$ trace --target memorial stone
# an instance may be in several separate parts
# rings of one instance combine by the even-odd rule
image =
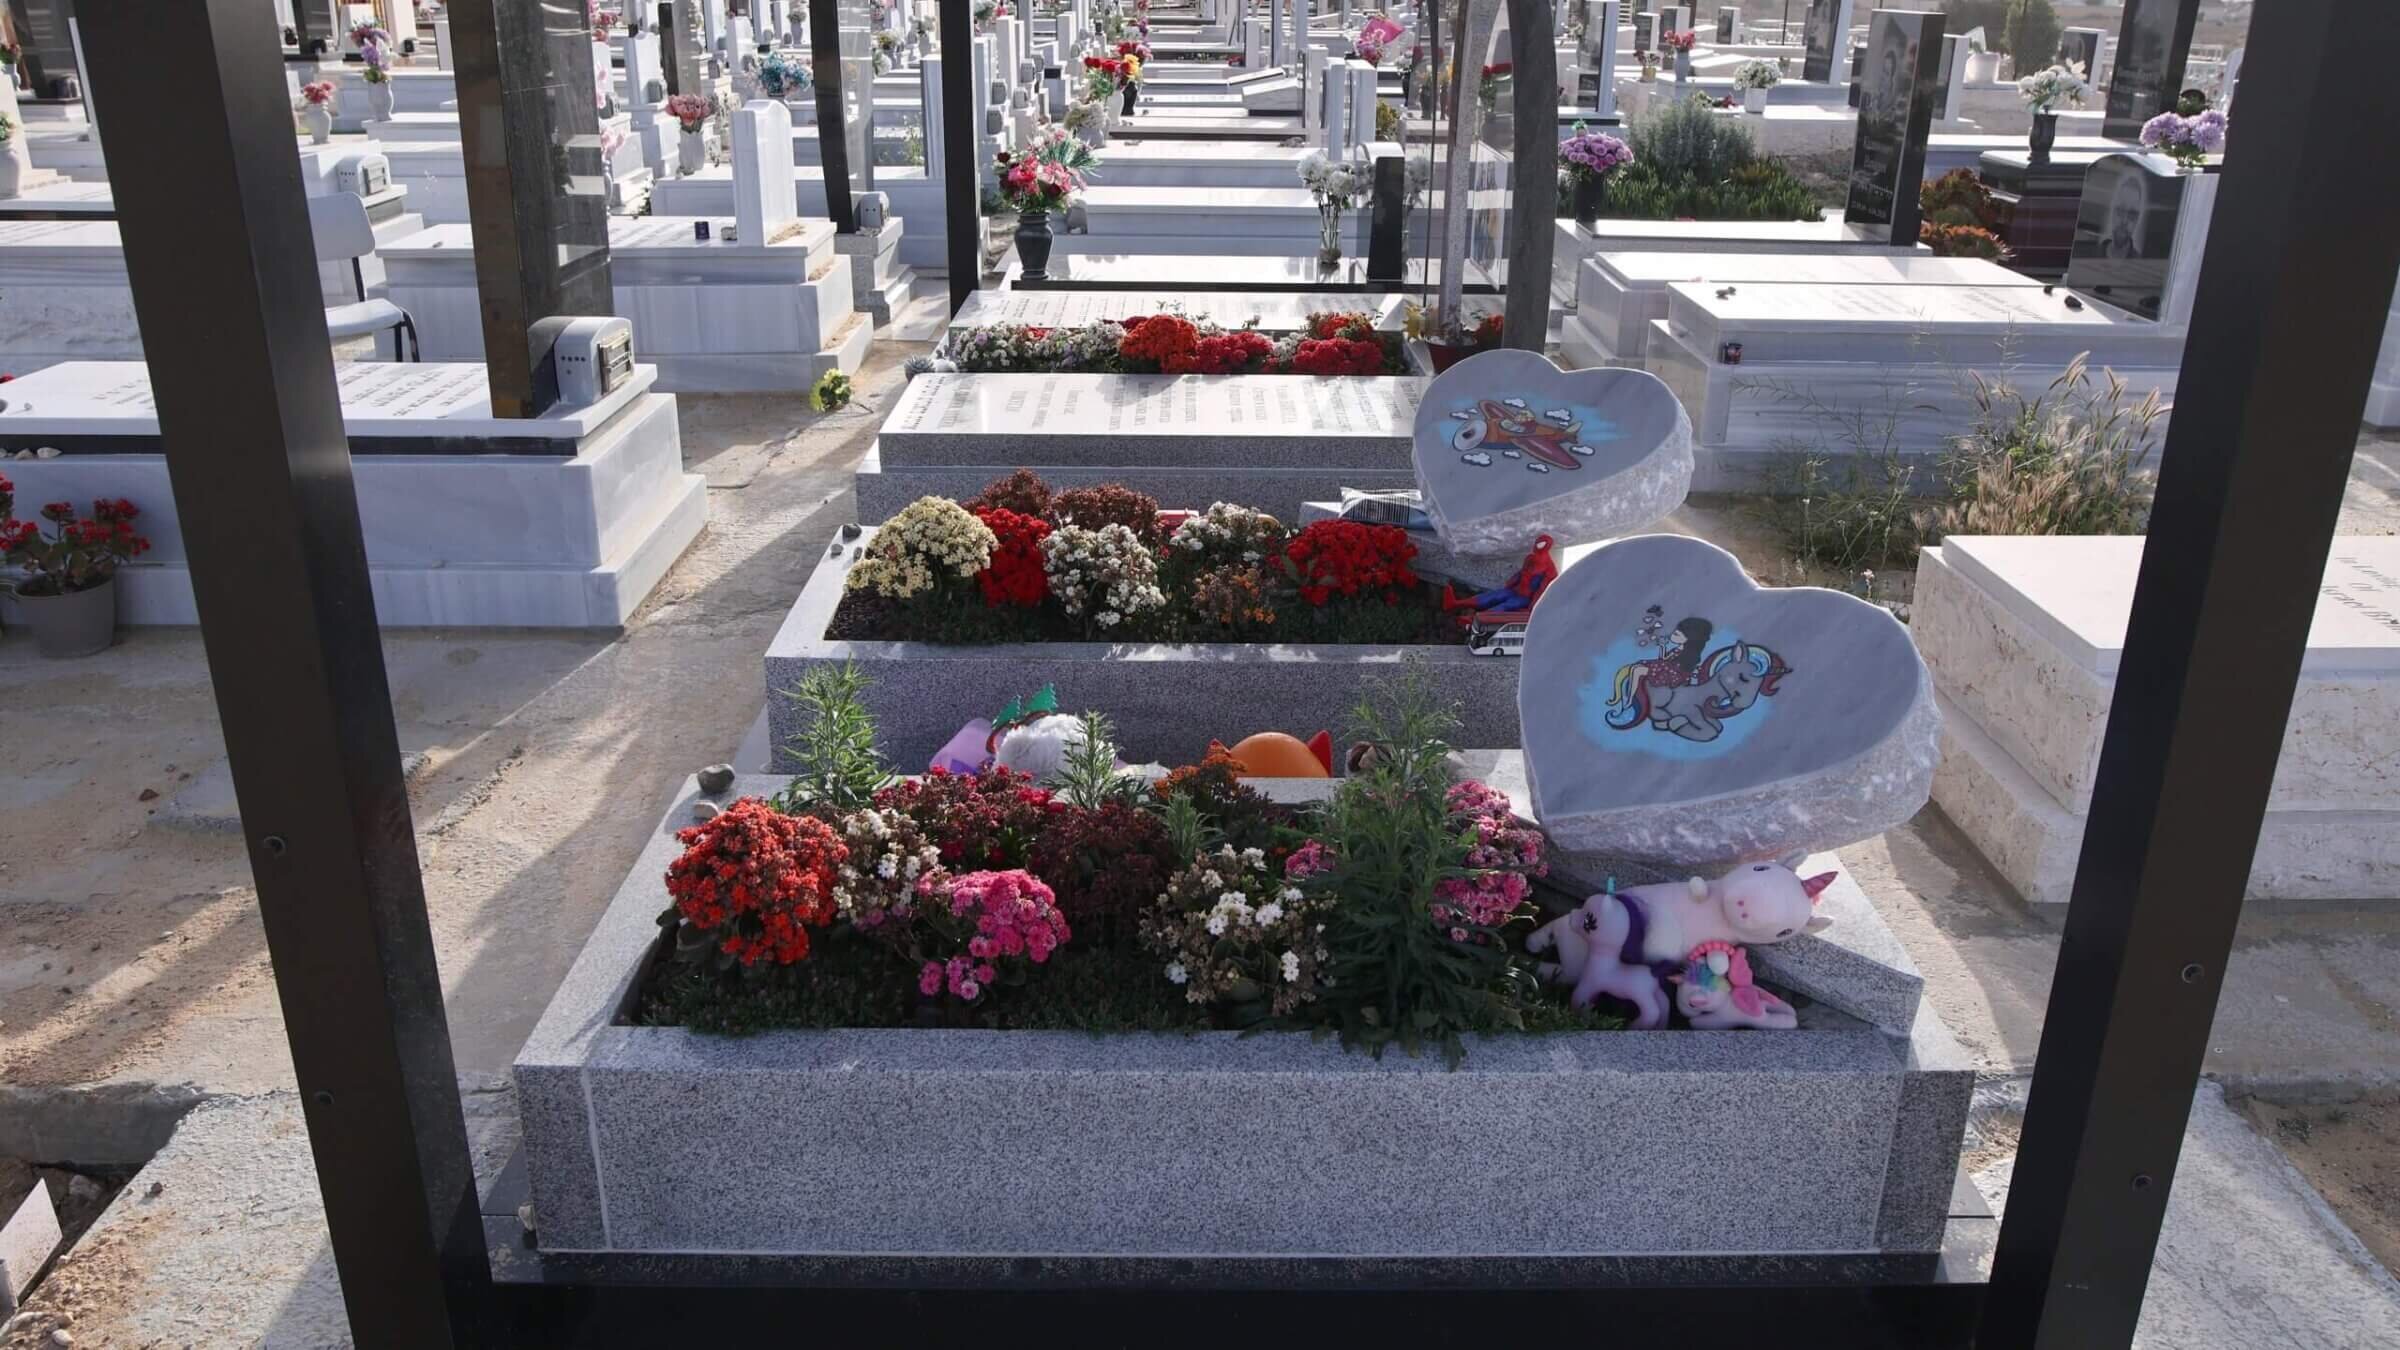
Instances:
[[[933,374],[917,376],[900,396],[878,434],[882,466],[1017,464],[1116,467],[1141,464],[1246,468],[1379,469],[1404,461],[1423,381],[1407,378],[1296,379],[1286,376],[1175,377],[1080,374]]]
[[[2163,156],[2118,154],[2099,157],[2086,171],[2064,284],[2142,317],[2177,323],[2186,321],[2218,182],[2216,174],[2186,174]]]
[[[1687,31],[1691,28],[1690,18],[1691,10],[1685,6],[1665,6],[1659,10],[1659,31],[1663,48],[1665,34]]]
[[[2101,29],[2082,27],[2066,27],[2062,31],[2058,53],[2059,61],[2082,71],[2087,82],[2095,87],[2101,84],[2101,58],[2106,34]]]
[[[1434,532],[1455,553],[1519,559],[1546,533],[1560,547],[1606,538],[1648,525],[1682,506],[1695,468],[1690,421],[1666,384],[1644,371],[1612,368],[1564,372],[1540,353],[1501,348],[1467,358],[1435,378],[1415,412],[1412,462]]]
[[[1942,38],[1942,50],[1934,99],[1934,120],[1941,122],[1955,122],[1961,119],[1967,82],[1966,65],[1973,53],[1970,39],[1964,35],[1945,33]]]
[[[1650,54],[1658,50],[1657,31],[1657,16],[1638,12],[1633,16],[1634,48],[1636,55]]]
[[[1599,117],[1610,118],[1616,115],[1614,72],[1617,56],[1619,0],[1594,0],[1586,5],[1585,52],[1584,66],[1595,73],[1594,111]]]
[[[779,99],[754,99],[734,113],[732,163],[738,244],[758,248],[774,243],[798,222],[792,151],[792,124],[788,110]]]
[[[1827,85],[1836,81],[1837,73],[1847,70],[1853,0],[1810,0],[1805,23],[1802,77],[1811,82]]]
[[[1848,845],[1905,822],[1927,802],[1939,753],[1933,683],[1905,628],[1881,607],[1831,589],[1760,589],[1731,554],[1695,538],[1652,534],[1602,545],[1565,570],[1536,604],[1525,638],[1518,688],[1531,803],[1554,844],[1578,862],[1671,878]]]
[[[1944,15],[1936,12],[1878,10],[1872,15],[1867,67],[1858,85],[1860,102],[1845,218],[1846,223],[1884,228],[1890,241],[1903,242],[1917,238],[1923,165],[1932,117]]]
[[[2181,88],[2200,0],[2124,0],[2124,15],[2117,38],[2114,74],[2107,89],[2102,134],[2111,138],[2133,140],[2143,125],[2160,112],[2173,110]]]
[[[1722,6],[1717,10],[1715,37],[1716,42],[1720,44],[1731,44],[1736,43],[1741,10],[1735,6]]]
[[[928,53],[920,62],[921,115],[920,124],[925,156],[925,177],[935,183],[945,182],[945,167],[943,69],[944,58],[937,53]]]
[[[1317,134],[1311,139],[1321,139],[1325,112],[1324,104],[1326,85],[1327,55],[1322,48],[1312,46],[1306,49],[1301,58],[1303,81],[1301,105],[1303,132]]]

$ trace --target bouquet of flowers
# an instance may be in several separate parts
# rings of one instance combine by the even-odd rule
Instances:
[[[1401,25],[1387,17],[1379,15],[1370,18],[1353,40],[1354,56],[1379,67],[1391,43],[1405,32]]]
[[[1776,63],[1753,59],[1745,62],[1737,68],[1732,78],[1734,87],[1741,90],[1768,89],[1780,83],[1783,77],[1780,67]]]
[[[1061,211],[1070,205],[1084,184],[1081,173],[1055,158],[1045,158],[1041,147],[1014,152],[1001,151],[994,160],[1002,202],[1007,209],[1017,213]]]
[[[1121,58],[1132,58],[1137,64],[1149,62],[1152,58],[1152,50],[1148,42],[1137,39],[1119,40],[1115,45],[1115,54]]]
[[[388,31],[372,23],[362,23],[351,30],[351,38],[359,45],[362,64],[362,77],[367,83],[378,84],[389,80],[390,52],[391,36]]]
[[[13,503],[7,480],[0,476],[0,562],[23,570],[15,590],[26,596],[59,596],[92,589],[111,580],[119,567],[150,548],[149,540],[135,532],[132,522],[141,514],[133,502],[123,498],[94,500],[91,515],[79,517],[70,501],[51,502],[41,507],[38,515],[54,527],[47,536],[37,522],[9,519]]]
[[[303,101],[311,105],[323,105],[332,101],[335,95],[336,87],[332,81],[317,81],[304,84],[301,90]]]
[[[2063,102],[2080,108],[2090,91],[2079,63],[2055,64],[2017,81],[2020,98],[2033,113],[2042,114],[2051,112]]]
[[[779,51],[768,54],[759,60],[755,73],[760,90],[766,97],[779,100],[805,93],[813,86],[813,75],[808,64],[796,55]]]
[[[2209,154],[2222,152],[2228,123],[2224,113],[2208,109],[2190,118],[2171,112],[2160,113],[2144,124],[2139,137],[2141,144],[2169,155],[2186,171],[2200,168]]]
[[[1481,68],[1478,86],[1478,102],[1487,109],[1496,105],[1504,85],[1513,77],[1513,62],[1501,62],[1486,65]]]
[[[989,32],[994,19],[1011,14],[1008,6],[995,0],[976,0],[971,11],[971,19],[974,32],[979,35]]]
[[[1262,849],[1225,846],[1194,859],[1154,902],[1139,934],[1144,949],[1163,962],[1162,972],[1194,1004],[1227,1004],[1239,1026],[1293,1013],[1316,996],[1320,967],[1331,958],[1324,944],[1319,910],[1331,904],[1331,896],[1312,894],[1278,876]]]
[[[1697,34],[1696,30],[1672,31],[1663,34],[1661,40],[1665,48],[1676,53],[1689,53],[1696,44]]]
[[[601,41],[608,40],[616,27],[623,21],[623,16],[615,11],[600,10],[595,4],[589,8],[590,27],[594,38]]]
[[[1082,62],[1099,97],[1103,97],[1139,80],[1140,59],[1120,56],[1086,56]]]
[[[1353,199],[1367,189],[1371,180],[1363,166],[1346,161],[1332,159],[1320,150],[1304,157],[1297,169],[1300,180],[1314,195],[1320,208],[1348,209],[1353,203]]]
[[[705,123],[716,115],[717,107],[713,98],[695,93],[679,93],[666,99],[662,105],[665,112],[676,119],[686,134],[698,132]]]
[[[1602,180],[1634,159],[1634,152],[1623,140],[1609,133],[1588,131],[1582,122],[1577,122],[1568,138],[1560,142],[1559,155],[1565,172],[1572,181],[1583,182]]]

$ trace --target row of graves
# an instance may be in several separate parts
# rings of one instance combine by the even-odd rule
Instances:
[[[895,334],[915,280],[899,253],[905,224],[874,191],[868,164],[817,182],[816,214],[804,214],[795,106],[760,87],[801,19],[780,5],[728,18],[717,1],[617,10],[592,43],[561,47],[502,26],[500,105],[461,111],[443,25],[421,24],[412,54],[370,13],[338,34],[352,60],[287,41],[284,75],[300,110],[295,147],[331,334],[374,336],[375,357],[336,363],[380,621],[395,626],[619,627],[707,524],[706,485],[683,465],[675,392],[844,390],[880,327]],[[130,623],[192,623],[192,595],[104,166],[88,136],[115,116],[79,97],[79,130],[35,143],[93,147],[76,215],[20,193],[18,219],[0,219],[0,360],[16,375],[0,405],[0,453],[25,500],[129,499],[141,506],[149,553],[119,576],[118,616]],[[710,107],[694,134],[702,160],[730,159],[731,195],[719,211],[663,216],[634,130],[655,123],[671,80]],[[428,183],[464,184],[469,165],[502,185],[501,211],[533,210],[544,222],[542,243],[516,246],[521,219],[495,236],[472,223],[480,206]],[[341,105],[349,84],[371,93],[363,135],[335,134],[307,112]],[[818,20],[844,35],[897,21],[896,11],[861,5],[854,14],[823,6]],[[524,78],[563,51],[592,64],[564,83]],[[463,136],[467,117],[509,122],[509,137]],[[651,210],[629,215],[624,186],[639,182]],[[299,90],[330,84],[332,96],[309,100]],[[841,79],[820,90],[840,108]]]

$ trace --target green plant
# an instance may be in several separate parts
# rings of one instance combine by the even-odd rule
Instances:
[[[1319,1014],[1345,1045],[1379,1055],[1395,1043],[1411,1054],[1436,1045],[1452,1068],[1464,1059],[1466,1033],[1524,1026],[1519,1004],[1535,996],[1530,974],[1512,963],[1504,942],[1453,941],[1450,925],[1437,926],[1432,914],[1441,883],[1468,875],[1459,862],[1473,840],[1451,817],[1445,800],[1452,780],[1447,739],[1458,725],[1451,709],[1438,701],[1423,665],[1412,661],[1399,676],[1372,689],[1355,712],[1354,735],[1378,748],[1371,764],[1343,780],[1312,829],[1333,861],[1329,869],[1307,879],[1311,892],[1329,887],[1339,900],[1329,908],[1323,940],[1329,953]]]
[[[1845,572],[1888,565],[1912,566],[1921,537],[1917,467],[1901,449],[1906,420],[1925,409],[1912,386],[1887,387],[1880,403],[1856,401],[1828,404],[1808,390],[1781,379],[1737,381],[1737,393],[1787,404],[1824,431],[1825,439],[1817,444],[1793,443],[1767,473],[1769,494],[1755,509],[1789,556]]]
[[[1087,710],[1078,718],[1082,735],[1064,746],[1060,768],[1046,784],[1072,806],[1094,811],[1111,802],[1133,802],[1147,795],[1147,785],[1142,780],[1117,768],[1115,730],[1111,719],[1096,710]]]
[[[2050,0],[1945,0],[1946,32],[1963,33],[1979,27],[1985,30],[1991,50],[2015,55],[2017,74],[2023,75],[2050,64],[2056,57],[2063,26]]]
[[[1970,225],[1990,230],[1995,228],[1997,219],[1990,190],[1973,170],[1958,169],[1926,182],[1920,187],[1920,207],[1922,220],[1949,225]]]
[[[807,719],[800,731],[784,743],[786,753],[798,766],[792,778],[773,798],[775,809],[792,814],[808,814],[832,820],[870,806],[874,794],[893,779],[875,745],[876,724],[862,697],[869,681],[853,664],[814,666],[783,696],[799,704]]]
[[[1757,159],[1757,149],[1749,129],[1736,120],[1717,117],[1713,107],[1700,95],[1688,100],[1671,100],[1633,125],[1629,137],[1637,165],[1648,165],[1665,181],[1684,178],[1705,182],[1723,181],[1736,168]]]
[[[1375,133],[1377,141],[1388,142],[1397,142],[1401,137],[1402,117],[1398,108],[1391,103],[1378,101],[1375,111]]]
[[[838,410],[850,404],[853,392],[850,378],[837,368],[826,371],[810,389],[809,404],[814,411],[829,412]]]
[[[1955,438],[1941,465],[1951,486],[1948,500],[1921,523],[1928,535],[1968,534],[2104,535],[2141,533],[2146,526],[2152,485],[2148,467],[2168,408],[2155,390],[2134,400],[2124,379],[2105,369],[2095,384],[2085,357],[2080,356],[2040,394],[2029,399],[2009,384],[1972,375],[1972,394],[1978,413],[1971,430]]]

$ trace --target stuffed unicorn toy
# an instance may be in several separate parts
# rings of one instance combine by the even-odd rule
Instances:
[[[1588,1007],[1603,993],[1631,1002],[1637,1008],[1636,1029],[1655,1029],[1666,1024],[1669,1008],[1666,984],[1689,979],[1689,965],[1698,957],[1731,985],[1731,963],[1720,973],[1702,949],[1717,943],[1727,948],[1778,942],[1829,927],[1831,921],[1813,912],[1815,904],[1836,875],[1830,872],[1804,879],[1780,863],[1756,863],[1738,867],[1712,883],[1695,876],[1682,883],[1660,883],[1590,896],[1581,907],[1535,931],[1527,940],[1528,951],[1556,954],[1557,960],[1540,968],[1544,979],[1573,986],[1573,1006]],[[1734,1020],[1720,1025],[1752,1025]]]

